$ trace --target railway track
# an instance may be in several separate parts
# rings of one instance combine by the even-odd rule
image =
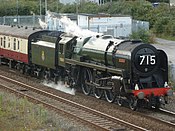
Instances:
[[[69,112],[71,116],[76,117],[77,117],[77,114],[79,115],[80,113],[82,114],[79,119],[88,123],[89,123],[95,127],[98,127],[96,126],[95,125],[94,120],[99,120],[98,119],[99,118],[92,118],[92,115],[84,114],[84,112],[89,107],[85,107],[85,109],[82,109],[83,111],[82,113],[79,108],[76,108],[68,107]],[[29,86],[26,87],[24,83],[18,82],[17,81],[17,84],[15,80],[10,81],[12,80],[8,78],[0,75],[0,80],[1,78],[5,80],[5,81],[9,81],[9,83],[14,83],[17,85],[20,85],[17,87],[19,88],[14,90],[18,90],[20,93],[26,91],[34,90],[34,92],[38,92],[37,95],[40,93],[39,89]],[[107,114],[104,114],[100,112],[101,115],[103,115],[103,119],[100,118],[101,122],[99,121],[98,122],[108,128],[103,129],[105,128],[99,128],[97,129],[106,130],[110,130],[114,129],[118,130],[122,129],[122,130],[127,128],[129,130],[137,130],[135,129],[126,127],[126,125],[122,126],[122,124],[118,123],[117,122],[116,126],[111,123],[107,125],[104,124],[104,122],[108,123],[104,117]],[[172,128],[173,130],[175,127],[174,121],[171,122],[156,118],[153,117],[153,118],[144,113],[132,112],[133,115],[138,115],[146,118],[150,120],[148,121],[157,121],[157,122]],[[54,99],[58,101],[59,98],[60,97],[52,95],[54,96],[49,96],[52,99]],[[41,94],[47,96],[47,94],[51,94],[47,92],[41,90]],[[71,108],[75,110],[78,110],[79,112],[77,113],[74,113],[74,111],[70,110]],[[57,105],[63,105],[64,107],[64,102],[60,103]],[[56,110],[57,112],[57,109],[53,107],[52,109]],[[42,104],[50,108],[52,108],[48,106],[44,104]],[[143,128],[143,130],[148,130],[147,129],[147,126],[146,129]],[[162,114],[166,114],[168,115],[167,113],[163,113],[162,111]],[[60,110],[59,112],[65,112]],[[152,128],[148,128],[149,131]],[[71,103],[75,103],[76,102],[72,102],[71,100]],[[66,99],[66,101],[70,101],[69,100]],[[170,117],[172,115],[170,114],[169,114]],[[34,100],[32,101],[36,101],[38,100]],[[63,114],[67,114],[66,112]],[[85,118],[83,117],[88,116]],[[142,130],[142,128],[141,129],[138,130]],[[60,98],[63,99],[65,98]],[[36,102],[39,103],[41,102]],[[161,113],[160,110],[159,112]],[[115,119],[117,119],[116,117]],[[55,97],[57,98],[54,98]],[[94,116],[94,113],[93,114]],[[87,120],[84,120],[85,119]],[[89,121],[91,122],[88,122]],[[95,121],[96,122],[98,121]]]
[[[17,81],[11,79],[4,76],[0,75],[0,80],[4,81],[4,82],[0,82],[0,87],[8,90],[11,92],[18,94],[18,96],[25,97],[35,102],[40,103],[47,107],[52,109],[60,113],[60,112],[65,114],[68,115],[69,115],[89,124],[100,130],[134,130],[145,131],[149,129],[146,129],[125,121],[100,112],[71,101],[63,98],[44,91],[31,86]],[[32,93],[30,92],[34,92],[36,93],[35,95],[31,95]],[[51,100],[57,101],[52,104]],[[42,98],[44,100],[41,100],[41,96],[43,97],[44,96],[46,98]],[[51,99],[49,100],[48,101],[50,102],[47,102],[47,98]],[[6,80],[7,84],[3,84],[1,83],[5,83]],[[36,97],[37,95],[37,99]]]
[[[165,109],[160,108],[159,110],[160,112],[174,117],[175,119],[175,112],[169,111]]]
[[[169,121],[172,123],[174,123],[175,126],[175,112],[170,111],[165,109],[160,108],[158,111],[159,113],[164,114],[168,116],[172,117],[172,120]]]
[[[162,109],[156,110],[150,110],[142,109],[142,111],[137,112],[138,114],[139,115],[144,117],[158,122],[164,125],[166,125],[173,128],[174,130],[175,128],[175,113],[173,112],[171,112],[167,110]]]

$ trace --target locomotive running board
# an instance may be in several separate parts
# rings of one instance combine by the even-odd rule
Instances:
[[[124,70],[122,69],[115,68],[111,68],[107,67],[94,64],[85,62],[82,62],[74,60],[68,59],[66,57],[65,62],[66,64],[77,65],[85,67],[92,68],[93,69],[94,68],[98,70],[105,71],[107,71],[111,73],[116,73],[120,75],[123,75]]]

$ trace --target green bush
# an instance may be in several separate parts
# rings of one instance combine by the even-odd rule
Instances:
[[[134,32],[130,35],[130,39],[140,39],[145,43],[154,43],[155,42],[154,39],[155,36],[150,32],[143,29],[138,30],[140,31]]]
[[[161,34],[165,32],[166,24],[168,23],[169,19],[170,18],[164,17],[158,19],[157,20],[154,25],[153,29],[156,34]]]
[[[166,26],[165,29],[166,36],[167,35],[169,35],[173,37],[175,36],[175,19],[173,20],[169,20],[169,21]]]

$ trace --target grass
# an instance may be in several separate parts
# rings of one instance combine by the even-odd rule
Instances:
[[[25,98],[19,98],[12,94],[4,91],[0,89],[0,131],[25,131],[36,130],[41,131],[39,130],[50,131],[68,131],[72,130],[73,131],[77,131],[81,130],[82,131],[86,131],[90,129],[86,127],[86,126],[76,122],[74,119],[70,118],[66,118],[58,114],[57,114],[53,111],[48,110],[45,108],[40,104],[34,104],[30,102]]]
[[[173,82],[171,82],[172,89],[175,91],[175,83]]]
[[[41,105],[37,105],[30,102],[25,98],[24,99],[20,98],[18,98],[15,96],[11,94],[4,92],[1,91],[0,94],[0,129],[3,130],[16,131],[16,130],[20,131],[33,130],[40,130],[44,129],[53,130],[61,130],[54,120],[55,119],[54,115],[52,115]]]
[[[30,129],[34,130],[37,129],[41,129],[43,125],[45,125],[46,120],[47,116],[47,112],[43,107],[39,105],[35,105],[32,103],[31,103],[25,99],[19,99],[16,97],[9,94],[2,92],[0,94],[0,129],[9,130],[26,130]]]

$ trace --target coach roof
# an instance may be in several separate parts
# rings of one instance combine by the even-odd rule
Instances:
[[[0,26],[0,35],[14,36],[15,37],[27,38],[32,34],[36,32],[41,31],[41,29],[37,29],[24,27],[16,26],[1,25]]]

